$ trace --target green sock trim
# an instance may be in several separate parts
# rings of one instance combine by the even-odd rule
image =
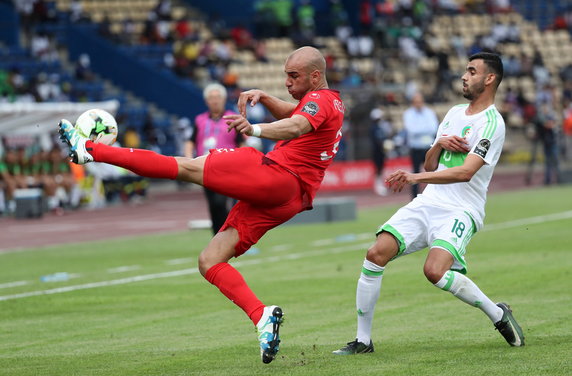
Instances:
[[[383,270],[378,272],[369,270],[364,267],[363,266],[361,271],[364,275],[371,276],[382,276],[383,274]]]
[[[454,273],[451,271],[447,271],[445,274],[445,278],[447,282],[445,286],[441,288],[441,289],[448,292],[454,280]]]

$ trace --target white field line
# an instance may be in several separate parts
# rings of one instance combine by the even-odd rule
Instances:
[[[108,273],[120,273],[137,270],[141,268],[141,266],[139,265],[131,265],[129,266],[124,266],[116,267],[108,269],[107,270]]]
[[[499,230],[517,227],[522,226],[549,222],[572,218],[572,210],[563,212],[533,217],[524,218],[495,224],[485,225],[482,231],[488,231]]]
[[[174,277],[195,274],[199,272],[197,267],[175,271],[135,276],[112,280],[63,287],[45,290],[41,290],[10,295],[0,296],[0,301],[10,300],[35,296],[55,294],[80,290],[118,285],[163,278]],[[352,251],[361,250],[365,250],[370,246],[370,242],[316,251],[310,251],[285,255],[256,259],[233,262],[233,266],[246,266],[272,262],[335,254]],[[487,225],[482,231],[491,231],[504,229],[559,220],[572,218],[572,211],[563,212],[540,216],[526,218],[494,224]],[[364,234],[360,234],[357,238],[362,238]],[[10,283],[21,283],[22,281]]]
[[[194,274],[198,273],[198,268],[189,268],[189,269],[167,272],[135,276],[125,278],[62,287],[45,290],[40,290],[10,295],[0,296],[0,301],[10,300],[43,295],[48,295],[87,289],[112,286],[163,278],[175,277]],[[369,244],[358,244],[353,246],[328,249],[319,251],[285,255],[283,256],[274,256],[262,259],[256,259],[240,261],[232,263],[233,266],[243,266],[260,264],[270,262],[276,262],[290,259],[294,259],[339,253],[356,250],[363,249]]]
[[[0,290],[1,288],[5,288],[16,287],[21,286],[29,284],[29,281],[13,281],[15,282],[11,282],[0,284]]]

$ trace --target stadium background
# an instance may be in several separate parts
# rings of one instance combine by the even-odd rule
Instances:
[[[570,136],[572,84],[571,6],[567,1],[483,0],[465,1],[301,1],[285,0],[211,2],[207,1],[134,0],[124,1],[32,0],[0,1],[0,73],[2,102],[0,132],[5,150],[20,150],[21,165],[54,146],[53,124],[61,117],[75,118],[87,105],[107,108],[116,115],[120,126],[120,140],[123,146],[144,147],[170,155],[179,154],[181,134],[195,116],[206,109],[200,91],[208,82],[219,81],[229,89],[229,108],[235,105],[239,91],[255,87],[289,101],[283,82],[283,62],[288,53],[298,46],[309,44],[321,48],[327,59],[329,85],[341,91],[347,110],[343,141],[336,162],[324,184],[323,190],[361,189],[371,187],[374,176],[371,162],[370,115],[373,108],[380,108],[394,132],[385,144],[390,162],[386,171],[409,165],[402,135],[402,116],[414,92],[421,91],[440,119],[452,104],[462,102],[460,77],[468,54],[488,49],[502,54],[506,75],[497,97],[497,105],[507,123],[507,139],[502,159],[503,165],[520,167],[530,161],[542,163],[541,148],[533,141],[541,111],[556,119],[556,137],[561,165],[568,160],[567,140]],[[108,197],[90,205],[95,206],[140,192],[140,197],[146,194],[147,181],[126,181],[124,172],[106,172],[102,178]],[[248,114],[252,121],[269,120],[269,115],[259,108]],[[83,204],[91,200],[88,187],[99,181],[83,183]],[[71,206],[63,192],[59,207]],[[255,145],[266,150],[273,145],[265,142]],[[13,204],[0,210],[14,213]]]
[[[348,112],[344,148],[334,165],[341,177],[347,171],[347,187],[334,183],[319,193],[319,199],[346,197],[356,201],[357,220],[281,227],[268,234],[253,252],[236,263],[263,300],[275,299],[289,309],[280,358],[272,364],[272,374],[305,375],[359,374],[428,375],[521,374],[570,375],[572,369],[569,358],[571,302],[569,298],[571,185],[543,187],[542,145],[531,142],[538,106],[548,103],[555,117],[563,183],[568,175],[566,120],[570,113],[572,51],[569,31],[572,24],[569,1],[451,1],[310,1],[314,12],[301,1],[13,0],[0,0],[0,131],[3,159],[9,151],[19,151],[22,159],[57,145],[53,131],[60,116],[73,119],[86,108],[104,106],[117,115],[123,142],[175,155],[177,135],[197,113],[205,110],[200,90],[205,83],[216,79],[235,91],[257,86],[285,99],[282,61],[297,44],[313,43],[328,55],[330,85],[342,91]],[[199,189],[168,182],[137,180],[124,172],[108,171],[101,177],[97,170],[80,172],[83,197],[78,211],[69,204],[33,219],[19,218],[7,205],[0,220],[0,375],[181,375],[260,374],[270,372],[259,362],[255,337],[239,311],[196,273],[196,257],[211,236],[208,229],[188,231],[187,221],[207,218],[206,202]],[[510,301],[527,334],[526,348],[510,349],[478,312],[433,289],[422,277],[423,252],[395,263],[387,274],[375,326],[376,352],[373,356],[335,359],[329,353],[352,337],[355,326],[355,280],[375,227],[409,199],[408,192],[380,197],[373,192],[369,132],[371,110],[379,106],[393,124],[395,136],[387,146],[391,160],[388,169],[404,165],[407,151],[399,146],[399,132],[408,95],[419,88],[440,118],[450,105],[463,102],[458,89],[466,55],[484,47],[501,51],[507,72],[496,102],[507,123],[507,145],[491,184],[485,230],[471,242],[471,275],[488,294]],[[533,150],[538,158],[528,186],[525,179]],[[273,3],[292,10],[279,13],[281,22],[269,15]],[[462,318],[464,327],[450,321],[453,312]],[[250,41],[244,48],[232,36]],[[267,114],[252,112],[249,116],[258,120]],[[296,21],[300,8],[305,27]]]

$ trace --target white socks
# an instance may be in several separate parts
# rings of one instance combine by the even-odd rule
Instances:
[[[469,278],[458,272],[449,270],[443,276],[435,285],[445,291],[449,291],[455,296],[464,302],[480,309],[488,316],[493,323],[498,322],[502,317],[503,313],[502,309],[489,299]]]
[[[356,306],[358,314],[357,327],[357,333],[356,337],[359,342],[369,345],[371,338],[371,330],[375,305],[379,297],[384,267],[379,266],[367,260],[364,260],[361,274],[357,284],[356,301]]]

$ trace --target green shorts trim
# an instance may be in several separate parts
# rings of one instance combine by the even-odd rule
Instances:
[[[436,247],[442,248],[448,251],[462,267],[463,268],[459,270],[453,269],[451,269],[457,271],[463,274],[467,274],[467,267],[466,263],[464,259],[459,253],[457,249],[450,243],[443,240],[437,239],[431,244],[431,248]]]
[[[385,224],[380,227],[376,233],[376,236],[380,234],[381,232],[385,231],[393,235],[396,239],[397,240],[399,249],[397,254],[393,259],[402,255],[406,248],[406,245],[403,236],[392,226],[388,224]]]

